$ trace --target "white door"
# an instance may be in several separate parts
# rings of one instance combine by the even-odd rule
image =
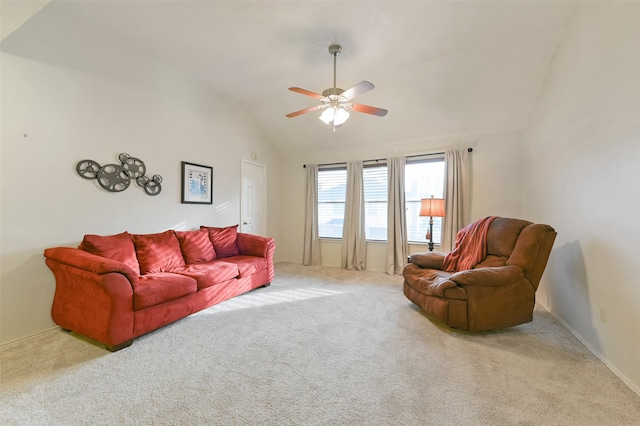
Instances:
[[[253,234],[262,236],[266,236],[266,166],[258,163],[241,160],[241,215],[240,232]]]

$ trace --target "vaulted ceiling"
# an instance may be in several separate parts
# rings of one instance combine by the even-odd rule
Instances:
[[[223,96],[242,106],[265,139],[284,152],[371,144],[387,144],[445,136],[494,132],[525,128],[555,51],[579,3],[572,1],[190,1],[62,1],[54,0],[37,13],[40,19],[64,15],[89,25],[186,75],[202,81]],[[286,90],[293,85],[319,93],[333,85],[333,61],[327,47],[335,42],[344,48],[337,60],[337,86],[346,89],[363,80],[371,81],[377,88],[357,98],[356,102],[389,109],[386,118],[353,112],[348,122],[334,133],[318,119],[319,111],[294,118],[286,118],[285,114],[317,104],[317,100]]]

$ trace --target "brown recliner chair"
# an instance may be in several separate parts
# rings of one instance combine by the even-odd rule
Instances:
[[[496,218],[491,221],[486,234],[486,257],[471,269],[455,272],[442,271],[445,253],[429,252],[411,255],[403,271],[404,281],[403,290],[406,297],[434,317],[451,327],[471,331],[484,331],[504,328],[532,321],[536,291],[550,254],[556,235],[552,227],[517,219]]]

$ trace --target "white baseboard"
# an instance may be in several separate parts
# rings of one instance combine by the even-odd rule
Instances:
[[[575,331],[572,327],[545,305],[537,301],[536,303],[538,304],[548,312],[569,331],[591,352],[601,361],[633,391],[640,396],[640,389],[635,386],[633,382],[629,379],[607,360],[607,358],[594,349],[588,342],[584,340],[580,334]]]
[[[298,259],[292,260],[294,259],[278,259],[275,263],[275,264],[282,263],[287,263],[300,264],[301,266],[302,262]]]
[[[57,326],[53,326],[53,327],[43,330],[29,335],[24,336],[5,342],[1,343],[0,346],[1,347],[19,342],[26,339],[47,333],[51,332],[52,331],[60,329],[61,328]]]

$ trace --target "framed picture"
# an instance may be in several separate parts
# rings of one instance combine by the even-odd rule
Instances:
[[[212,167],[185,162],[182,162],[182,188],[181,192],[183,204],[212,204]]]

